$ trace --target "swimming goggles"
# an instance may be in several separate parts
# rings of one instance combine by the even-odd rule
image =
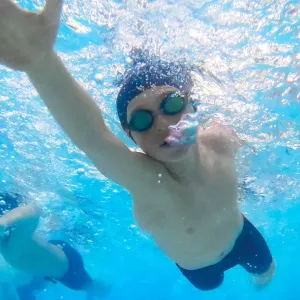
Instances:
[[[128,126],[130,130],[138,132],[144,132],[148,130],[153,126],[154,120],[156,115],[162,114],[166,115],[171,116],[175,115],[181,112],[185,109],[187,102],[184,96],[177,92],[172,92],[165,98],[163,100],[160,105],[160,110],[157,112],[153,112],[150,110],[138,110],[133,113],[130,119]]]

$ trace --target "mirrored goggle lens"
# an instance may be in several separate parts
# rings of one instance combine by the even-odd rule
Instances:
[[[176,114],[182,111],[185,107],[185,100],[183,96],[177,93],[174,93],[170,95],[163,101],[162,105],[162,109],[163,109],[165,114],[170,114],[168,115]]]
[[[153,122],[153,117],[151,112],[147,111],[138,111],[136,112],[135,112],[130,121],[129,126],[131,130],[138,131],[143,131],[148,130],[151,126]]]

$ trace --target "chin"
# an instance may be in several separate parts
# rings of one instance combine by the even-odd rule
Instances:
[[[154,155],[150,155],[155,159],[164,163],[168,163],[177,162],[183,160],[187,155],[191,146],[182,146],[180,147],[173,147],[163,148],[159,148]]]

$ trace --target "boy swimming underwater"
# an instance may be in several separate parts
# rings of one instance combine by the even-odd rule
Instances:
[[[128,75],[121,87],[117,101],[117,109],[121,124],[124,130],[145,153],[133,152],[107,128],[99,108],[87,93],[71,76],[53,49],[53,45],[58,31],[62,1],[56,0],[48,0],[44,9],[39,15],[24,11],[8,0],[2,0],[0,8],[0,45],[0,61],[10,68],[25,71],[54,117],[71,139],[89,158],[102,174],[129,190],[133,199],[134,213],[139,226],[152,235],[156,243],[171,260],[175,262],[185,277],[196,287],[202,290],[214,289],[222,283],[225,271],[239,264],[252,275],[258,285],[266,285],[272,278],[275,271],[275,264],[266,242],[256,228],[240,213],[237,202],[237,178],[235,164],[235,155],[240,145],[233,131],[221,126],[213,126],[206,129],[198,128],[196,144],[173,147],[167,142],[169,135],[169,127],[178,123],[184,115],[193,111],[193,106],[188,97],[191,85],[189,70],[179,64],[164,62],[158,59],[148,63],[138,65],[137,69]]]

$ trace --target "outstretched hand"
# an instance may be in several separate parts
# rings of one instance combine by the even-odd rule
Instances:
[[[60,17],[64,0],[47,0],[45,7],[40,13],[35,13],[23,10],[10,0],[0,0],[0,63],[12,69],[26,71],[43,59],[43,57],[53,50],[53,46],[55,42],[60,22]]]

